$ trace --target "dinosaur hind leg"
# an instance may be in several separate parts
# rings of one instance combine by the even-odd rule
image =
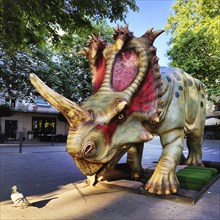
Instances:
[[[203,143],[202,136],[202,132],[195,131],[187,135],[187,145],[189,152],[188,156],[185,162],[185,164],[190,165],[204,166],[202,160],[202,141]]]

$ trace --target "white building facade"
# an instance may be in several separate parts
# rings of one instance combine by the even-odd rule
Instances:
[[[58,110],[54,108],[51,104],[46,101],[40,96],[35,99],[33,103],[28,103],[23,100],[16,99],[9,99],[0,95],[0,105],[7,105],[11,108],[13,115],[8,117],[1,117],[2,114],[0,114],[0,144],[12,140],[18,140],[20,139],[32,141],[32,140],[39,141],[51,141],[51,140],[59,142],[65,142],[69,128],[68,123],[61,115]],[[206,111],[207,109],[207,119],[213,118],[220,121],[220,106],[219,102],[217,107],[210,102],[207,102]],[[213,137],[220,139],[220,124],[215,124],[214,122],[213,126],[206,126],[205,133],[209,132],[209,129],[213,133]]]
[[[65,141],[68,131],[68,122],[64,121],[58,111],[46,101],[41,97],[37,97],[33,103],[28,103],[23,100],[8,99],[4,97],[0,97],[0,105],[7,105],[11,108],[13,115],[8,117],[0,117],[0,133],[2,141],[17,140],[22,136],[23,140],[50,141],[53,136],[55,141]]]

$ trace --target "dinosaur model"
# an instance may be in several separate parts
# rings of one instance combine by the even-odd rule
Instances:
[[[154,31],[150,29],[141,37],[136,38],[127,26],[115,28],[114,38],[115,44],[109,44],[99,36],[90,36],[89,47],[80,52],[88,58],[92,77],[93,94],[86,100],[79,104],[73,102],[57,93],[48,87],[34,74],[30,75],[31,82],[42,96],[59,110],[65,116],[69,123],[69,130],[67,142],[67,149],[82,173],[88,176],[95,175],[98,180],[116,165],[122,156],[127,152],[127,162],[131,167],[133,179],[137,180],[142,177],[143,173],[141,162],[144,142],[150,141],[155,134],[159,135],[163,150],[154,173],[145,185],[146,191],[160,195],[176,193],[178,189],[178,180],[176,176],[176,167],[181,157],[184,144],[184,137],[186,135],[189,154],[185,162],[188,165],[202,165],[202,139],[205,120],[205,93],[202,83],[179,69],[160,68],[153,43],[157,36],[161,34],[163,30]]]

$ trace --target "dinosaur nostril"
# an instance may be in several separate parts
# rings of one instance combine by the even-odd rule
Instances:
[[[92,151],[93,150],[93,146],[90,144],[86,146],[84,153],[86,155]]]

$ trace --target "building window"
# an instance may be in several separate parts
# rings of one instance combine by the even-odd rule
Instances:
[[[38,117],[32,117],[32,129],[34,132],[34,137],[47,136],[55,135],[56,133],[56,118]]]
[[[11,108],[15,108],[16,103],[16,99],[5,98],[5,101]]]

